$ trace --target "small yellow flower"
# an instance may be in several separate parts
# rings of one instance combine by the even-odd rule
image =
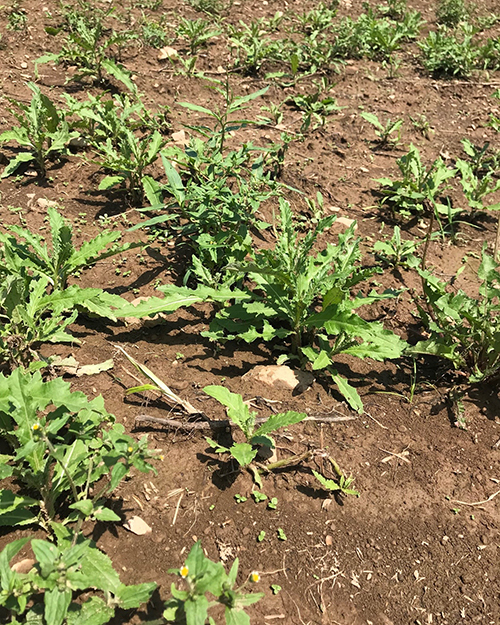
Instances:
[[[41,427],[39,423],[35,423],[32,427],[33,431],[38,431]]]
[[[189,570],[187,566],[185,564],[179,571],[182,578],[186,578],[188,576]]]
[[[127,453],[132,453],[133,451],[133,447],[131,446],[129,446],[127,450],[129,452]]]
[[[260,575],[258,571],[253,571],[250,575],[250,580],[254,583],[258,583],[260,580]]]

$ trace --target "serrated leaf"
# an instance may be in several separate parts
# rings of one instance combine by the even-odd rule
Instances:
[[[123,83],[127,87],[131,93],[137,93],[137,88],[135,84],[131,78],[132,74],[122,65],[109,58],[105,58],[102,62],[102,65],[106,71],[116,79]]]
[[[115,610],[107,605],[100,597],[92,596],[83,603],[79,604],[73,603],[69,606],[67,614],[67,625],[104,625],[109,622],[114,615]]]
[[[361,399],[356,389],[350,385],[346,379],[340,375],[333,369],[329,368],[329,371],[332,377],[340,392],[345,398],[351,407],[351,408],[361,414],[363,413],[363,404]]]
[[[318,481],[327,489],[331,491],[336,491],[340,490],[340,486],[339,485],[335,480],[331,480],[324,477],[324,476],[317,472],[313,470],[312,472]]]
[[[10,161],[2,173],[1,178],[7,177],[13,174],[18,168],[22,163],[29,162],[34,160],[34,155],[30,152],[24,152],[17,154],[15,158]]]
[[[94,580],[90,587],[96,588],[116,594],[122,585],[118,574],[114,569],[110,558],[102,552],[96,547],[92,547],[87,553],[81,564],[81,574],[88,580]]]
[[[205,393],[214,398],[227,408],[227,413],[232,422],[240,428],[244,432],[247,439],[253,435],[253,431],[255,420],[255,414],[250,412],[249,408],[243,401],[241,395],[230,392],[227,388],[220,386],[212,385],[203,388]]]
[[[107,190],[119,184],[122,184],[126,179],[126,177],[122,175],[117,175],[113,176],[106,176],[100,183],[97,190]]]
[[[148,602],[157,585],[156,583],[152,582],[148,583],[144,583],[136,585],[127,586],[122,584],[115,595],[119,602],[120,608],[127,610],[140,607],[144,603]]]
[[[53,625],[61,625],[65,619],[69,605],[71,604],[72,592],[70,589],[61,590],[57,587],[49,591],[45,591],[44,598],[45,609],[44,613],[45,621]]]
[[[229,450],[232,456],[236,459],[240,466],[245,467],[249,465],[253,461],[257,454],[257,450],[254,449],[251,444],[247,443],[237,443],[233,444]]]
[[[306,418],[308,414],[291,411],[287,411],[286,413],[274,414],[270,416],[264,424],[260,426],[254,434],[254,437],[261,436],[271,433],[283,427],[287,427],[300,422]]]

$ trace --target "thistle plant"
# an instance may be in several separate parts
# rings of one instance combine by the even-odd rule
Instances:
[[[24,163],[34,162],[42,179],[46,176],[47,160],[51,157],[66,154],[70,140],[77,137],[79,133],[75,131],[70,132],[68,124],[62,111],[57,109],[53,102],[41,92],[39,87],[33,83],[27,83],[33,94],[30,104],[19,102],[12,98],[7,99],[13,106],[10,111],[20,124],[5,132],[0,135],[0,143],[14,141],[27,150],[22,151],[12,158],[4,170],[1,177],[6,177],[14,173]]]
[[[138,206],[142,205],[144,200],[144,182],[146,168],[155,162],[166,142],[158,131],[143,136],[138,138],[132,130],[125,128],[121,134],[117,137],[115,143],[109,138],[103,143],[93,143],[97,153],[97,158],[95,162],[102,167],[114,173],[105,177],[98,186],[99,190],[107,190],[119,185],[127,184],[127,192],[133,205]]]
[[[106,36],[106,29],[102,19],[98,16],[91,20],[78,14],[73,22],[71,30],[67,35],[67,39],[60,52],[46,54],[35,60],[35,72],[38,77],[38,65],[53,62],[60,64],[71,64],[78,68],[72,78],[74,80],[81,80],[88,77],[98,84],[103,84],[108,74],[123,83],[131,93],[136,92],[136,87],[129,72],[118,62],[108,56],[110,49],[114,46],[121,47],[132,38],[137,36],[132,33],[114,33],[110,36]],[[103,17],[109,16],[114,9],[110,9]],[[60,30],[55,30],[52,34],[57,35]]]
[[[429,338],[419,342],[407,351],[412,354],[430,354],[448,360],[456,370],[462,373],[470,384],[496,379],[500,370],[500,275],[498,263],[483,248],[481,261],[477,273],[479,288],[478,297],[473,297],[460,290],[453,292],[449,291],[448,284],[440,280],[429,270],[419,270],[424,289],[423,301],[417,301],[419,313],[425,326],[430,334]]]
[[[54,291],[63,290],[67,287],[68,278],[78,272],[93,265],[102,260],[141,246],[139,242],[128,243],[120,245],[116,242],[122,237],[120,232],[103,231],[94,238],[83,243],[79,249],[74,247],[72,225],[52,206],[48,206],[47,211],[51,237],[51,247],[46,243],[44,238],[29,230],[14,225],[7,228],[9,234],[0,234],[0,250],[5,258],[6,265],[14,273],[20,266],[33,271],[35,275],[44,276],[48,280]]]
[[[373,126],[380,146],[388,146],[386,145],[394,146],[399,143],[401,135],[401,128],[403,124],[403,120],[399,119],[395,121],[387,120],[384,126],[375,114],[364,111],[360,113],[361,117],[371,124]]]
[[[241,395],[233,393],[224,387],[218,386],[209,386],[204,388],[204,392],[213,397],[226,407],[228,416],[244,435],[246,441],[242,443],[234,443],[229,449],[208,438],[206,439],[210,446],[215,449],[216,453],[229,453],[238,463],[242,467],[248,467],[256,458],[258,451],[258,445],[271,449],[276,446],[270,434],[283,427],[287,427],[303,420],[308,415],[291,411],[284,413],[271,415],[260,427],[256,428],[256,412],[250,411],[248,407],[243,401]]]

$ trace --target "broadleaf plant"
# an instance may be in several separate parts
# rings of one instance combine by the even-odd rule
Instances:
[[[58,110],[49,97],[43,94],[38,86],[33,83],[27,83],[33,94],[30,104],[25,104],[12,98],[7,98],[14,107],[9,110],[15,117],[20,125],[16,126],[0,135],[0,143],[14,141],[25,149],[12,158],[5,168],[1,176],[6,177],[14,173],[24,163],[29,163],[34,161],[41,177],[45,177],[48,157],[65,154],[70,140],[78,136],[78,132],[70,130],[63,111]]]
[[[105,498],[113,491],[133,467],[143,472],[154,470],[148,459],[154,455],[147,447],[147,437],[136,440],[126,434],[123,425],[113,423],[115,418],[105,410],[103,398],[99,396],[90,401],[83,392],[70,392],[70,385],[59,378],[44,382],[39,371],[31,374],[18,367],[8,378],[0,374],[0,435],[9,445],[9,453],[3,456],[4,464],[3,477],[13,476],[31,496],[15,495],[8,489],[1,490],[0,526],[37,523],[49,531],[63,505],[69,505],[71,511],[64,522],[89,518],[113,521],[121,520],[114,512],[105,506]]]
[[[141,242],[136,242],[118,245],[117,241],[121,238],[121,232],[103,231],[94,238],[83,243],[79,249],[74,247],[72,225],[52,206],[48,206],[47,211],[51,236],[51,246],[49,247],[42,237],[31,231],[14,225],[6,229],[16,237],[0,233],[0,242],[5,259],[9,263],[32,270],[35,274],[46,277],[54,290],[66,289],[68,277],[82,269],[92,266],[99,261],[141,246]]]
[[[365,321],[353,311],[357,308],[396,295],[390,291],[379,294],[372,290],[366,298],[360,294],[352,296],[350,291],[377,270],[359,267],[359,239],[354,238],[354,224],[340,236],[338,245],[328,244],[326,248],[314,256],[311,251],[319,235],[332,225],[335,217],[328,217],[319,221],[314,229],[301,239],[294,225],[289,203],[280,199],[281,229],[274,249],[265,250],[255,253],[253,262],[235,267],[235,271],[245,272],[256,285],[248,294],[248,298],[220,310],[204,336],[219,341],[239,339],[248,342],[289,338],[291,356],[310,360],[314,370],[326,369],[351,406],[362,412],[362,403],[356,390],[335,370],[333,364],[336,354],[347,353],[362,358],[369,357],[379,360],[400,357],[405,343],[379,323]],[[319,305],[321,312],[316,312]]]
[[[256,412],[250,410],[248,405],[244,403],[241,395],[231,392],[224,387],[213,385],[204,388],[204,392],[218,401],[227,408],[227,414],[229,418],[239,429],[245,437],[245,443],[235,443],[229,448],[223,447],[211,439],[206,439],[210,446],[215,449],[217,453],[229,453],[238,463],[242,467],[247,467],[252,463],[257,455],[259,445],[270,449],[275,446],[270,434],[283,427],[287,427],[301,421],[306,418],[306,414],[293,411],[271,415],[260,427],[256,427]]]
[[[248,606],[259,601],[265,593],[247,593],[243,591],[247,581],[256,583],[259,579],[258,573],[252,572],[248,578],[240,587],[235,587],[239,564],[238,557],[227,574],[221,562],[214,562],[205,556],[199,540],[192,548],[182,568],[169,571],[178,575],[182,580],[187,590],[179,590],[173,582],[171,588],[172,598],[166,602],[163,616],[167,622],[184,623],[188,625],[204,625],[208,617],[208,611],[217,605],[224,606],[225,625],[250,625],[250,619],[244,609]],[[210,624],[215,622],[209,619]]]
[[[497,377],[500,370],[500,278],[499,265],[483,248],[481,261],[477,273],[479,287],[477,296],[472,296],[459,289],[455,292],[449,292],[447,283],[440,280],[429,270],[419,270],[424,288],[424,302],[417,302],[419,312],[425,326],[431,334],[429,338],[419,342],[407,351],[412,354],[431,354],[449,360],[456,370],[464,374],[470,384],[486,381]]]
[[[12,569],[9,562],[27,545],[29,538],[22,538],[7,544],[0,554],[0,604],[10,612],[12,625],[24,623],[35,623],[39,625],[103,625],[113,618],[116,608],[128,609],[137,608],[148,601],[156,587],[154,582],[127,586],[122,583],[108,556],[98,549],[94,542],[72,534],[67,528],[57,526],[57,544],[39,539],[31,539],[31,546],[35,559],[33,567],[25,574]],[[93,593],[82,602],[78,600],[82,592]]]

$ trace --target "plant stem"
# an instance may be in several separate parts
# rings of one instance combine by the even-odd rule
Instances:
[[[258,472],[263,473],[263,470],[268,472],[287,466],[298,463],[304,460],[311,458],[313,454],[310,450],[300,455],[295,455],[267,465],[259,465],[262,470]]]
[[[495,240],[493,257],[496,263],[497,261],[498,263],[498,253],[500,245],[500,213],[497,222],[496,236]]]

